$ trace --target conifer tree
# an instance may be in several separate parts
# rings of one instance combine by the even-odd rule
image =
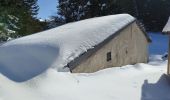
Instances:
[[[15,3],[10,1],[10,0],[0,0],[0,16],[1,14],[0,19],[0,42],[2,42],[8,40],[9,38],[13,38],[18,36],[17,35],[16,31],[18,30],[18,25],[17,27],[18,22],[18,18],[14,15],[15,8],[12,7],[14,7],[13,3]]]
[[[66,23],[80,20],[94,17],[107,15],[111,14],[120,13],[120,9],[116,3],[117,3],[117,0],[59,0],[59,3],[57,9],[58,7],[58,15],[60,15],[64,19]]]
[[[0,40],[6,41],[9,38],[15,38],[26,35],[35,33],[36,32],[43,30],[40,22],[36,17],[39,8],[37,4],[37,0],[0,0],[0,33],[0,37],[3,37]]]

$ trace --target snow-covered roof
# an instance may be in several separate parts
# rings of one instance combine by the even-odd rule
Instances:
[[[135,20],[135,18],[130,15],[126,14],[120,14],[116,15],[112,15],[103,17],[98,17],[84,20],[72,23],[67,24],[59,27],[42,32],[35,34],[27,36],[10,41],[0,46],[0,72],[5,75],[9,78],[16,81],[22,81],[27,80],[43,72],[48,68],[50,67],[54,68],[59,71],[64,71],[66,70],[62,68],[79,56],[84,53],[89,49],[91,49],[124,27]]]
[[[167,23],[163,29],[163,32],[170,32],[170,16],[169,19]]]

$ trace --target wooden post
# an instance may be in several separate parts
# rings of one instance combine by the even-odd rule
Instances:
[[[169,44],[168,57],[168,65],[167,70],[167,74],[170,75],[170,34],[169,36]]]

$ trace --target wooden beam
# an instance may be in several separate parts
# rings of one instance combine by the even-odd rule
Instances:
[[[169,44],[168,57],[168,63],[167,70],[167,74],[170,75],[170,34],[169,36]]]

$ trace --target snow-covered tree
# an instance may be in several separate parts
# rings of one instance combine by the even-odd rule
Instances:
[[[58,7],[58,15],[60,15],[64,19],[66,23],[80,20],[94,17],[98,16],[102,16],[112,14],[118,13],[120,12],[120,8],[118,7],[116,3],[117,3],[117,0],[59,0],[58,4],[59,2],[57,9]]]
[[[1,14],[0,19],[0,42],[6,41],[12,38],[16,38],[17,37],[16,30],[18,30],[18,25],[17,27],[18,21],[19,19],[10,12],[12,12],[12,8],[7,7],[8,1],[9,0],[5,1],[2,0],[0,4],[0,16]]]
[[[17,29],[18,31],[18,27],[16,25],[18,22],[18,18],[14,17],[16,16],[8,15],[3,18],[3,14],[0,18],[0,42],[6,41],[12,39],[12,38],[16,38],[18,36],[16,32]]]
[[[86,5],[82,3],[84,3],[84,0],[80,1],[82,0],[59,0],[58,3],[59,3],[57,9],[58,7],[58,15],[62,17],[60,18],[63,18],[67,24],[67,22],[70,22],[80,20],[82,15],[83,15],[83,10],[84,10],[83,6]]]
[[[0,0],[0,34],[0,41],[5,41],[9,39],[10,38],[15,38],[26,35],[35,33],[36,32],[43,30],[42,25],[41,27],[41,22],[36,18],[37,12],[39,8],[37,4],[37,0]]]

